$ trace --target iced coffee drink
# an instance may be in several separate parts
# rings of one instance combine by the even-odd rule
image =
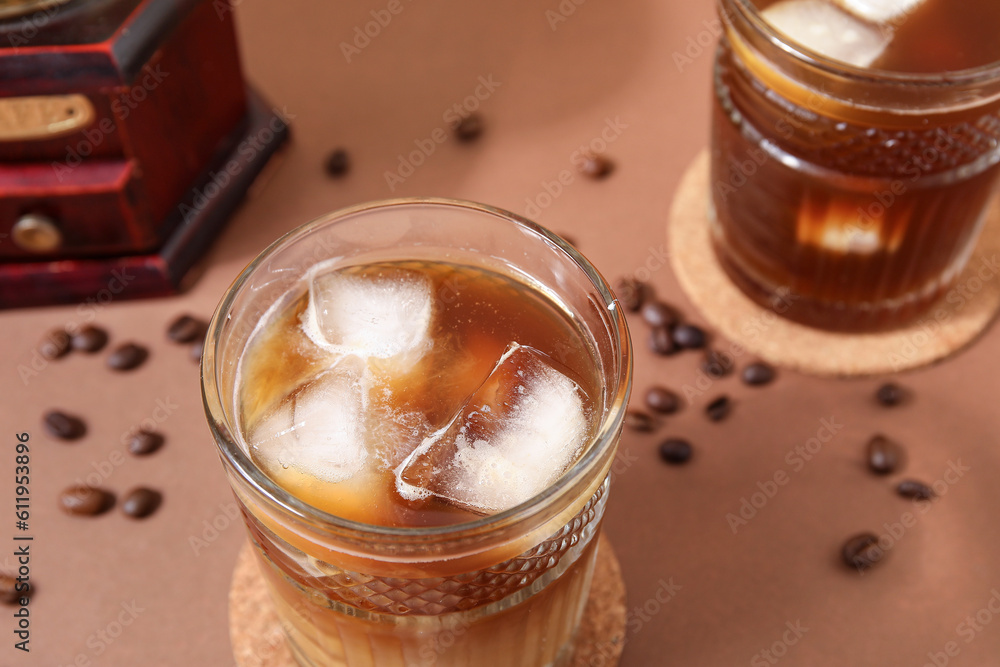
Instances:
[[[745,292],[765,306],[779,288],[795,295],[786,316],[821,328],[857,331],[891,328],[919,316],[952,285],[972,251],[997,181],[1000,141],[1000,4],[991,0],[719,0],[724,30],[714,69],[715,104],[713,126],[712,173],[713,240],[724,269]]]
[[[367,666],[539,667],[566,663],[587,595],[607,492],[607,470],[613,457],[629,382],[628,344],[623,320],[603,280],[584,259],[546,231],[497,210],[461,202],[397,200],[343,212],[300,229],[267,250],[238,280],[217,313],[204,364],[206,405],[263,571],[296,658],[302,665]]]

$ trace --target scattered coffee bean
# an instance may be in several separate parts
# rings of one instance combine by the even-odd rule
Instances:
[[[43,422],[46,429],[50,434],[57,438],[65,440],[73,440],[81,438],[86,432],[86,424],[78,417],[66,413],[59,410],[49,410],[43,417]]]
[[[207,323],[188,315],[181,315],[170,324],[167,330],[167,337],[172,341],[178,343],[189,343],[194,341],[198,338],[203,337],[207,331]]]
[[[914,480],[904,480],[899,483],[897,487],[897,493],[903,497],[916,500],[930,500],[936,496],[932,488],[921,482]]]
[[[718,379],[726,376],[731,372],[734,367],[735,363],[732,357],[725,353],[717,350],[711,350],[706,353],[701,366],[703,371],[709,376],[714,379]]]
[[[638,312],[644,302],[646,294],[646,286],[641,282],[632,278],[622,278],[616,282],[613,288],[616,296],[626,310],[630,312]]]
[[[641,306],[641,315],[644,321],[651,327],[661,327],[668,328],[676,324],[679,318],[676,312],[669,306],[661,302],[655,301],[648,301]]]
[[[111,508],[114,504],[114,497],[111,493],[95,487],[77,485],[66,488],[60,495],[58,501],[61,508],[68,513],[77,515],[92,516],[100,514]]]
[[[192,360],[196,363],[201,363],[204,350],[205,341],[203,338],[192,343],[189,353]]]
[[[478,114],[472,113],[460,119],[453,127],[453,131],[456,138],[462,142],[471,142],[480,136],[483,131],[483,125],[481,117]]]
[[[88,325],[83,327],[74,334],[71,339],[72,349],[88,353],[94,353],[101,350],[107,344],[109,337],[106,331],[100,328]]]
[[[652,410],[661,414],[671,414],[677,412],[680,407],[680,401],[677,395],[673,392],[663,387],[655,386],[649,389],[645,396],[645,404]]]
[[[775,374],[775,369],[769,364],[762,362],[755,362],[745,367],[742,373],[743,382],[747,385],[752,386],[758,386],[765,385],[773,381]]]
[[[847,540],[842,549],[842,556],[844,561],[848,566],[853,567],[861,572],[873,566],[882,560],[885,554],[884,550],[878,545],[878,537],[871,533],[861,533]]]
[[[906,393],[904,389],[898,385],[890,382],[879,387],[876,393],[876,400],[882,405],[888,407],[896,406],[903,402],[906,398]]]
[[[686,463],[691,459],[693,452],[691,444],[686,440],[678,438],[669,438],[661,443],[659,447],[659,454],[664,461],[671,464],[678,465]]]
[[[45,359],[52,360],[57,359],[67,354],[71,348],[71,336],[64,330],[59,329],[49,332],[39,345],[39,352]]]
[[[721,421],[727,417],[731,411],[732,407],[732,402],[728,396],[723,395],[717,398],[707,405],[705,410],[706,414],[711,421],[716,422]]]
[[[670,329],[666,327],[655,327],[650,334],[650,347],[652,351],[662,356],[668,356],[676,353],[681,350],[676,344],[673,339]]]
[[[625,412],[624,425],[631,430],[641,432],[651,432],[655,430],[656,422],[649,414],[635,410],[629,410]]]
[[[878,474],[885,475],[895,472],[900,466],[903,454],[902,449],[898,444],[881,434],[877,434],[870,439],[867,445],[867,457],[869,469]]]
[[[156,511],[162,501],[162,495],[157,491],[142,486],[131,491],[127,494],[122,502],[122,511],[128,516],[135,518],[144,518]]]
[[[324,164],[324,170],[326,174],[332,177],[340,177],[348,172],[350,165],[349,157],[346,150],[342,148],[337,148],[330,153],[326,158]]]
[[[26,595],[27,591],[17,591],[17,579],[12,575],[0,573],[0,602],[7,604],[15,604],[19,598]]]
[[[128,445],[128,449],[131,454],[138,456],[142,456],[150,454],[158,450],[163,444],[165,440],[161,434],[155,431],[139,430],[130,438]]]
[[[113,350],[107,359],[107,364],[111,369],[120,371],[131,370],[142,364],[148,356],[147,349],[134,343],[126,343]]]
[[[685,324],[679,324],[672,329],[674,342],[680,347],[686,349],[695,349],[704,347],[707,341],[707,337],[703,329],[695,325]]]
[[[602,155],[589,154],[585,156],[583,162],[579,164],[579,169],[582,174],[591,178],[598,179],[607,177],[614,170],[614,164]]]

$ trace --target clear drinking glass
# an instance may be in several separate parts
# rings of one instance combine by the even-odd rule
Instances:
[[[615,454],[631,382],[630,346],[624,317],[605,281],[588,261],[552,233],[511,213],[473,203],[439,199],[405,199],[371,203],[336,212],[290,232],[270,246],[247,267],[226,293],[211,324],[202,363],[202,384],[207,416],[272,597],[296,659],[302,665],[348,667],[376,666],[537,667],[565,664],[587,598],[608,489],[608,473]],[[600,385],[598,424],[578,461],[551,486],[529,500],[502,513],[440,528],[400,528],[358,523],[321,511],[287,492],[254,465],[238,416],[239,362],[251,336],[270,308],[300,286],[307,271],[320,260],[354,265],[386,260],[447,261],[481,267],[517,278],[528,290],[541,290],[573,316],[589,337]]]
[[[877,330],[899,326],[920,315],[949,289],[971,255],[994,190],[1000,158],[1000,62],[958,71],[903,72],[849,64],[821,55],[772,27],[753,0],[717,0],[723,31],[715,62],[711,168],[712,236],[717,255],[728,274],[745,293],[766,307],[779,288],[792,291],[787,317],[824,329],[854,331]],[[944,60],[933,55],[935,45],[953,37],[926,12],[946,11],[955,4],[929,0],[909,13],[878,26],[871,39],[917,39],[916,31],[934,31],[921,44],[928,68]],[[983,21],[991,25],[1000,15],[992,5],[983,4]],[[982,36],[967,35],[966,46]]]

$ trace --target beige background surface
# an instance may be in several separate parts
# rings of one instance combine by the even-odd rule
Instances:
[[[610,279],[648,267],[653,285],[664,298],[691,312],[665,260],[665,226],[673,192],[686,166],[707,143],[711,49],[712,3],[644,0],[510,0],[502,4],[461,0],[402,0],[403,10],[348,64],[338,45],[388,3],[242,0],[236,8],[247,75],[293,122],[294,140],[265,186],[244,205],[204,262],[204,275],[189,293],[172,299],[1,313],[0,568],[13,565],[13,434],[28,430],[32,439],[32,576],[39,589],[31,605],[31,654],[14,652],[11,614],[0,607],[0,665],[232,665],[225,610],[230,577],[244,533],[226,514],[232,502],[202,414],[197,370],[184,349],[166,343],[163,328],[179,312],[208,316],[229,283],[252,256],[282,232],[337,207],[391,195],[433,194],[480,200],[522,212],[534,199],[539,222],[575,237],[579,246]],[[995,329],[959,356],[901,379],[916,394],[912,403],[887,412],[870,399],[878,380],[838,381],[783,373],[772,388],[750,390],[733,378],[721,379],[654,435],[626,434],[606,525],[621,560],[632,612],[623,666],[772,664],[760,652],[775,645],[787,665],[922,665],[954,641],[952,665],[990,665],[1000,659],[1000,620],[986,607],[1000,584],[1000,559],[996,379],[1000,366],[1000,334]],[[30,366],[41,333],[92,316],[119,342],[134,340],[151,345],[152,358],[138,371],[114,376],[97,356],[72,355],[23,378],[18,368]],[[137,523],[115,511],[91,520],[64,516],[54,505],[60,489],[100,468],[104,486],[120,494],[139,483],[163,489],[166,501],[154,517]],[[872,478],[861,466],[862,443],[878,430],[907,444],[907,474],[933,483],[959,462],[968,468],[924,514],[891,492],[891,480]],[[480,76],[501,84],[480,106],[488,129],[475,145],[444,143],[392,193],[383,174],[444,123],[444,112],[475,92]],[[570,164],[573,151],[599,137],[609,121],[624,128],[606,150],[618,169],[601,183],[577,177],[550,201],[542,195]],[[645,350],[646,329],[635,320],[637,396],[656,381],[681,391],[698,379],[696,355],[659,360]],[[861,577],[837,562],[842,539],[864,528],[889,535],[892,547],[883,566]],[[158,418],[168,444],[154,456],[115,463],[123,434],[144,420]],[[53,405],[87,417],[89,436],[73,444],[56,443],[39,426],[42,412]],[[665,435],[684,435],[698,448],[686,468],[669,468],[659,463],[654,446]],[[789,480],[734,534],[726,520],[781,470]],[[332,182],[320,170],[325,153],[341,144],[350,150],[355,163],[348,178]],[[700,408],[718,393],[729,393],[738,403],[727,422],[709,423]],[[842,426],[800,470],[796,450],[818,435],[823,419]],[[793,646],[780,644],[788,624],[807,629]],[[657,593],[670,582],[681,587],[669,603],[657,603]],[[132,622],[118,633],[123,606],[134,605]],[[892,526],[910,511],[917,523],[900,531]],[[552,26],[549,19],[561,7],[570,15]],[[680,68],[673,54],[687,52],[691,60]],[[963,625],[980,611],[980,626]]]

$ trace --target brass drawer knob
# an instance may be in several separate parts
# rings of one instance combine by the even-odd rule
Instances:
[[[15,244],[25,250],[38,253],[48,252],[56,249],[63,243],[62,233],[54,221],[49,217],[35,213],[22,215],[12,228],[12,237]]]

